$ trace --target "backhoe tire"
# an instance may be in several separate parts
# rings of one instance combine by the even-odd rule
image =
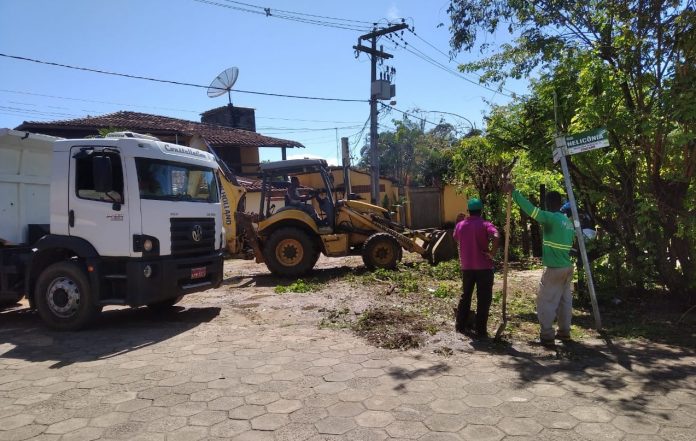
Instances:
[[[369,237],[363,245],[362,257],[365,265],[370,271],[376,268],[391,269],[395,269],[402,256],[402,251],[401,247],[395,238],[386,233],[376,233]]]
[[[62,331],[75,331],[87,326],[101,310],[93,295],[85,272],[79,265],[73,262],[59,262],[49,266],[39,275],[36,285],[34,296],[39,315],[48,326],[54,329]]]
[[[173,308],[177,303],[183,299],[183,296],[180,296],[172,298],[152,303],[147,305],[148,309],[154,312],[165,312]]]
[[[296,277],[304,275],[311,271],[319,256],[319,251],[315,243],[307,233],[297,228],[291,227],[280,228],[272,233],[269,239],[264,245],[263,253],[266,264],[269,269],[274,275],[284,277]]]

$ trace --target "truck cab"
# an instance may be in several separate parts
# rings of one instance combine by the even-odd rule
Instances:
[[[15,132],[14,143],[0,141],[3,151],[24,161],[33,161],[39,169],[44,163],[51,180],[36,191],[47,193],[36,207],[25,207],[19,187],[14,201],[20,212],[44,211],[49,224],[33,224],[19,219],[13,231],[0,231],[4,244],[0,251],[0,298],[24,295],[49,325],[58,329],[77,329],[83,327],[106,305],[148,306],[159,308],[174,305],[183,295],[219,286],[222,279],[222,251],[224,243],[217,164],[212,154],[188,147],[160,142],[156,138],[129,133],[113,134],[104,139],[58,140],[40,148],[22,149],[21,132]],[[6,131],[2,139],[12,138],[12,131]],[[26,134],[25,140],[37,135]]]

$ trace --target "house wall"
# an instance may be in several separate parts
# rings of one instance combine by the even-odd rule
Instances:
[[[446,184],[443,189],[443,221],[446,223],[454,223],[458,214],[461,213],[468,213],[467,204],[468,198],[467,189],[453,185]]]

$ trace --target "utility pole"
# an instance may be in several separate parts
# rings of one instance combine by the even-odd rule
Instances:
[[[379,204],[379,154],[377,144],[378,133],[377,132],[377,99],[390,99],[393,95],[393,90],[385,91],[377,81],[377,64],[378,60],[391,58],[394,56],[383,51],[381,47],[377,50],[377,38],[409,27],[404,22],[400,24],[381,29],[373,28],[372,32],[359,37],[357,45],[352,47],[358,52],[364,52],[370,55],[371,63],[371,80],[370,109],[370,152],[371,174],[371,200],[372,204]],[[364,40],[370,40],[371,44],[370,47],[365,46],[360,43]]]
[[[349,201],[351,192],[352,192],[350,176],[350,153],[348,139],[347,137],[341,137],[342,151],[342,163],[343,171],[344,193],[344,199]]]

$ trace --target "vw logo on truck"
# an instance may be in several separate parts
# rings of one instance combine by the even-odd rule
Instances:
[[[203,230],[201,226],[200,225],[196,225],[192,228],[191,235],[192,239],[196,242],[200,242],[203,236]]]

